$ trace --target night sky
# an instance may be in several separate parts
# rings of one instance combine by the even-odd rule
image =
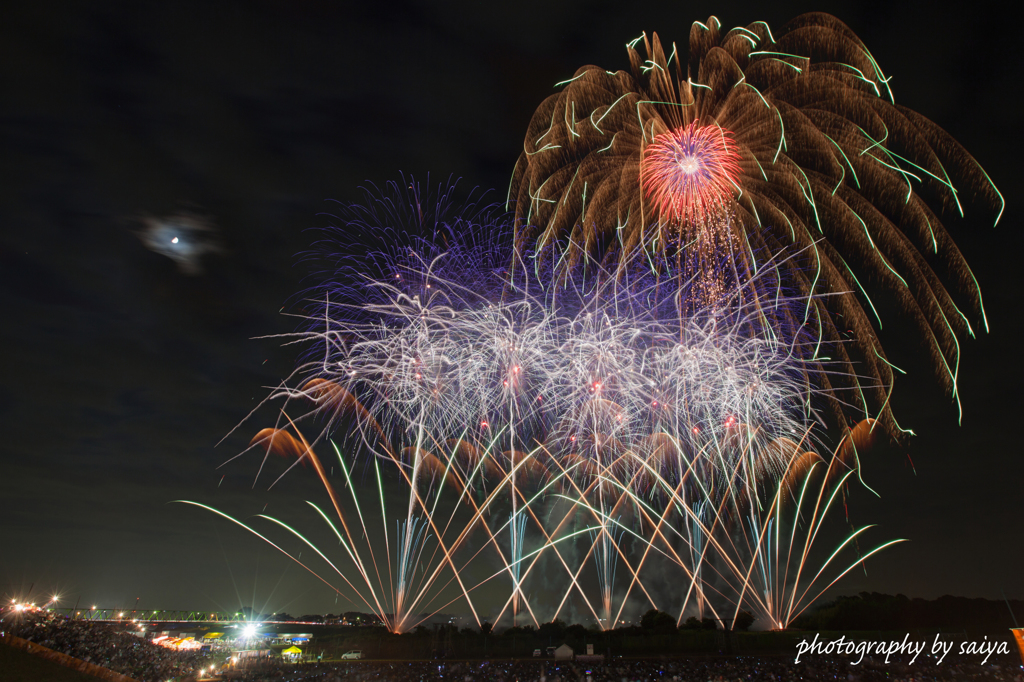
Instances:
[[[626,70],[625,43],[646,30],[684,47],[690,24],[716,14],[727,28],[765,19],[774,29],[806,10],[833,12],[859,35],[891,80],[897,102],[927,115],[957,138],[983,165],[1008,201],[998,228],[988,207],[968,205],[968,219],[945,222],[981,281],[992,333],[962,343],[963,426],[907,329],[882,330],[892,360],[911,373],[898,378],[893,400],[896,417],[919,434],[905,450],[879,448],[863,459],[865,480],[883,497],[854,492],[850,513],[854,524],[877,523],[875,539],[910,538],[846,577],[838,592],[876,591],[928,598],[944,595],[1023,598],[1024,535],[1019,516],[1024,459],[1017,432],[1022,418],[1021,211],[1019,55],[1011,29],[977,3],[917,12],[891,2],[834,3],[580,2],[529,0],[482,11],[475,3],[433,5],[427,2],[355,3],[25,3],[5,8],[0,25],[0,304],[4,319],[0,357],[0,590],[7,598],[61,593],[63,605],[156,608],[329,612],[354,608],[263,543],[210,513],[170,501],[193,499],[247,518],[264,510],[312,527],[303,499],[324,499],[309,469],[297,469],[271,490],[254,452],[227,464],[275,414],[262,412],[225,438],[295,365],[297,350],[265,337],[294,331],[297,294],[312,283],[300,258],[336,201],[357,201],[359,185],[396,179],[400,171],[433,183],[453,175],[463,188],[495,188],[502,200],[533,109],[584,63]],[[177,214],[197,217],[212,227],[200,236],[215,246],[190,272],[138,236],[150,220]]]

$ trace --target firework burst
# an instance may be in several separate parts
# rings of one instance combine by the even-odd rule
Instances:
[[[725,31],[715,17],[691,27],[688,53],[646,35],[628,44],[629,71],[612,72],[592,66],[582,68],[538,108],[532,120],[510,186],[509,200],[516,216],[516,244],[570,270],[587,257],[628,269],[638,249],[679,258],[682,276],[703,278],[704,307],[713,306],[731,273],[755,273],[766,256],[797,251],[805,256],[788,260],[785,274],[796,290],[809,296],[827,340],[852,339],[838,353],[848,375],[871,376],[874,387],[849,382],[845,388],[864,391],[861,418],[870,414],[869,402],[886,428],[898,431],[887,402],[893,374],[875,331],[883,325],[871,296],[883,291],[899,303],[927,341],[940,379],[956,397],[960,337],[973,334],[972,322],[987,323],[976,279],[940,220],[939,209],[962,215],[965,196],[1001,208],[1003,199],[979,165],[951,137],[921,115],[895,104],[888,80],[865,45],[840,21],[825,14],[806,14],[775,33],[763,21]]]
[[[762,445],[783,436],[804,433],[810,425],[823,422],[818,411],[836,398],[830,387],[831,362],[816,326],[805,322],[807,298],[788,296],[778,263],[766,263],[757,275],[732,281],[710,308],[696,309],[700,283],[665,274],[645,260],[644,269],[621,276],[587,260],[564,286],[538,269],[513,280],[494,263],[509,262],[507,232],[497,222],[481,225],[459,219],[430,226],[434,242],[413,235],[410,246],[391,245],[396,256],[360,260],[374,263],[378,276],[344,270],[335,273],[310,303],[309,331],[299,334],[311,348],[296,376],[297,388],[285,388],[275,396],[314,402],[319,413],[330,416],[355,413],[363,443],[372,450],[380,440],[397,444],[419,430],[427,440],[414,446],[435,448],[452,441],[466,441],[483,450],[529,451],[541,445],[553,453],[580,456],[599,464],[619,451],[641,448],[658,434],[668,433],[689,453],[700,452],[712,442],[737,443],[753,437]],[[491,233],[493,242],[467,245],[462,234]],[[337,243],[323,242],[328,251],[338,250]],[[352,235],[347,225],[336,234]]]
[[[305,329],[295,337],[309,349],[295,376],[268,398],[285,400],[279,423],[258,433],[252,445],[312,464],[330,498],[333,516],[315,508],[343,545],[346,568],[316,550],[345,587],[395,631],[405,631],[454,600],[464,601],[475,616],[478,588],[504,581],[511,586],[499,617],[539,619],[538,606],[525,587],[543,571],[548,584],[564,583],[553,607],[555,617],[575,599],[597,622],[616,623],[632,594],[659,606],[646,584],[668,566],[684,572],[690,583],[678,609],[721,610],[755,599],[747,594],[752,562],[761,558],[763,540],[744,531],[780,502],[765,491],[789,491],[807,474],[823,420],[819,409],[837,398],[829,382],[834,369],[818,326],[807,322],[808,299],[788,294],[783,259],[767,259],[756,274],[724,279],[714,306],[701,306],[701,279],[680,277],[673,258],[638,254],[633,269],[607,271],[588,257],[566,279],[558,267],[502,268],[512,258],[510,232],[492,209],[472,204],[469,216],[444,205],[451,192],[443,187],[427,202],[417,184],[404,181],[366,205],[341,211],[341,224],[321,240],[322,262],[352,251],[351,240],[385,245],[367,256],[347,259],[311,295]],[[335,449],[352,500],[337,492],[314,448],[338,433],[350,453],[360,452],[380,494],[379,513],[368,513],[351,482],[352,456]],[[397,506],[385,503],[383,472],[393,471],[408,499]],[[316,415],[328,420],[319,435],[308,441],[297,424]],[[305,546],[316,547],[284,521],[267,518]],[[849,473],[857,465],[848,458],[839,463]],[[770,603],[759,610],[778,616]]]
[[[739,159],[731,133],[714,125],[701,126],[697,120],[684,127],[659,134],[644,149],[640,167],[640,183],[645,196],[659,216],[659,221],[665,224],[691,225],[719,221],[718,215],[734,194],[740,172]]]

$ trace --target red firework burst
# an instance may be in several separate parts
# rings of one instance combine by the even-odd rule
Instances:
[[[705,222],[709,215],[717,211],[731,196],[741,171],[738,162],[740,158],[730,132],[716,125],[699,126],[696,120],[688,125],[657,135],[644,150],[641,165],[641,185],[645,196],[652,201],[662,220],[682,223]]]

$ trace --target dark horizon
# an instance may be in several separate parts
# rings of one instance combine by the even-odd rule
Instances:
[[[896,101],[935,121],[968,149],[1007,198],[1006,212],[994,230],[989,209],[966,203],[967,216],[946,223],[981,285],[992,333],[961,342],[962,426],[909,326],[881,332],[892,362],[909,372],[897,378],[891,401],[899,421],[919,434],[906,448],[878,447],[863,463],[865,480],[881,498],[859,489],[851,493],[850,524],[878,523],[874,539],[909,538],[851,572],[828,596],[868,591],[931,599],[944,595],[1023,600],[1024,533],[1016,523],[1024,466],[1013,430],[1020,419],[1022,308],[1015,258],[1020,251],[1020,191],[1018,90],[1011,87],[1014,56],[994,13],[933,4],[927,17],[891,4],[842,2],[631,7],[607,2],[523,3],[505,9],[407,2],[383,9],[315,2],[153,6],[108,1],[92,7],[41,3],[9,9],[0,36],[7,57],[0,68],[3,182],[0,299],[7,316],[0,402],[4,426],[0,597],[63,594],[61,606],[135,604],[150,608],[318,613],[358,610],[259,539],[203,510],[171,502],[195,500],[246,518],[267,510],[305,529],[316,524],[303,500],[324,497],[309,469],[298,468],[268,491],[284,464],[272,459],[273,476],[260,475],[258,453],[231,461],[275,412],[246,421],[246,414],[294,369],[299,353],[272,336],[293,333],[296,301],[311,282],[301,258],[336,201],[358,202],[360,185],[392,181],[403,171],[431,184],[453,175],[463,189],[490,188],[502,202],[531,114],[553,87],[587,63],[613,70],[628,68],[624,43],[647,30],[684,47],[691,23],[715,13],[727,27],[765,19],[773,28],[808,10],[832,12],[859,35],[891,80]],[[146,220],[184,213],[197,215],[214,227],[200,273],[189,273],[138,238]]]

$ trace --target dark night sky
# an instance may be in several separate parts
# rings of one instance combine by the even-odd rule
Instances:
[[[308,247],[328,200],[355,201],[360,183],[392,180],[400,170],[424,178],[462,177],[463,186],[505,189],[533,108],[584,63],[627,69],[625,42],[647,30],[684,46],[691,22],[716,14],[727,27],[764,19],[776,28],[803,11],[831,11],[859,34],[891,80],[897,101],[930,117],[954,135],[984,166],[1008,200],[1007,213],[994,231],[983,207],[947,225],[977,272],[993,333],[962,345],[963,424],[909,341],[889,330],[884,338],[894,361],[912,372],[898,381],[893,399],[898,417],[919,434],[906,451],[880,449],[865,459],[865,477],[883,499],[857,494],[850,512],[856,523],[879,523],[877,538],[911,538],[847,577],[842,592],[868,590],[931,598],[941,595],[1024,598],[1024,536],[1018,518],[1024,459],[1016,432],[1022,415],[1020,167],[1018,56],[1010,29],[976,3],[916,11],[892,2],[707,3],[530,0],[483,11],[474,3],[438,5],[408,0],[376,8],[327,2],[255,3],[24,3],[4,10],[0,27],[0,306],[4,318],[0,359],[0,520],[0,591],[9,597],[62,592],[67,603],[157,608],[286,610],[295,615],[351,608],[258,540],[201,510],[167,503],[185,497],[248,516],[265,508],[287,517],[302,499],[321,495],[301,468],[270,492],[252,454],[220,468],[266,422],[257,418],[216,446],[293,366],[296,351],[256,337],[290,332],[296,323],[279,313],[303,286],[306,271],[296,256]],[[137,239],[140,216],[165,215],[190,207],[217,224],[223,249],[205,258],[203,274],[189,276]]]

